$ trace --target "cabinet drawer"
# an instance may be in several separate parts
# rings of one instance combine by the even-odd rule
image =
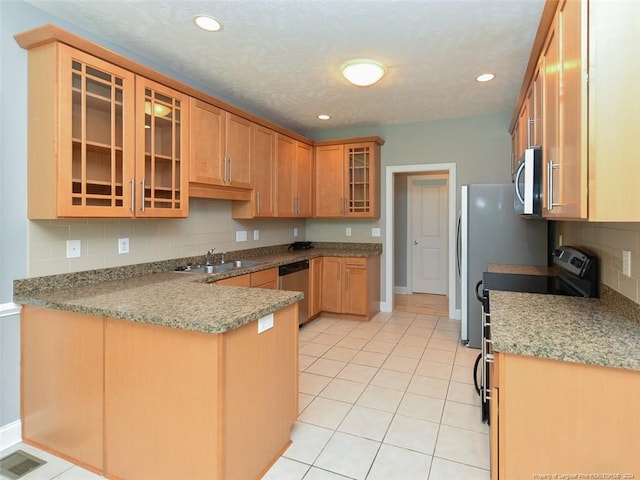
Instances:
[[[221,280],[215,282],[215,284],[232,286],[251,287],[250,274],[246,274],[244,275],[240,275]]]
[[[365,258],[345,258],[344,261],[345,268],[354,268],[365,269],[367,265],[367,259]]]
[[[251,281],[250,283],[251,287],[259,287],[271,283],[275,283],[277,286],[278,273],[278,269],[276,268],[269,269],[251,273]]]

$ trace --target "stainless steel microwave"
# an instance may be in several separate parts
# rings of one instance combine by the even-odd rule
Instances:
[[[542,218],[542,203],[543,199],[542,194],[543,175],[542,166],[542,151],[540,147],[534,147],[525,149],[524,155],[520,159],[516,171],[514,181],[515,194],[514,195],[514,208],[516,213],[526,217],[535,218]]]

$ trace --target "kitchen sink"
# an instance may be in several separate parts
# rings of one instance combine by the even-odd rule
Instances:
[[[245,260],[236,260],[220,264],[205,266],[192,267],[184,270],[175,270],[182,273],[206,274],[221,273],[242,268],[248,268],[259,265],[265,262]]]

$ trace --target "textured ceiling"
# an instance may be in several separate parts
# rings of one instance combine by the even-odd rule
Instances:
[[[81,28],[180,74],[234,104],[299,133],[309,135],[321,129],[408,123],[513,111],[545,0],[227,0],[217,1],[27,0],[31,4]],[[340,76],[339,67],[346,60],[363,57],[377,59],[388,67],[387,75],[374,87],[352,87]],[[198,13],[206,13],[219,19],[225,26],[220,33],[208,33],[194,27],[192,17]],[[483,85],[475,81],[477,74],[495,72],[496,79]],[[324,122],[317,119],[319,113],[331,114],[332,119]]]

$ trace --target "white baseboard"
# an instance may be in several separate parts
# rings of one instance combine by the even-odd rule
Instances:
[[[451,318],[458,320],[461,320],[461,309],[456,309],[454,313],[454,317]]]
[[[406,295],[410,293],[408,287],[404,286],[394,286],[394,294],[399,294]]]
[[[8,448],[21,442],[22,441],[21,422],[20,420],[16,420],[16,421],[0,427],[0,452]]]
[[[391,306],[390,306],[388,302],[384,301],[382,302],[380,302],[380,312],[388,313],[392,312]]]

